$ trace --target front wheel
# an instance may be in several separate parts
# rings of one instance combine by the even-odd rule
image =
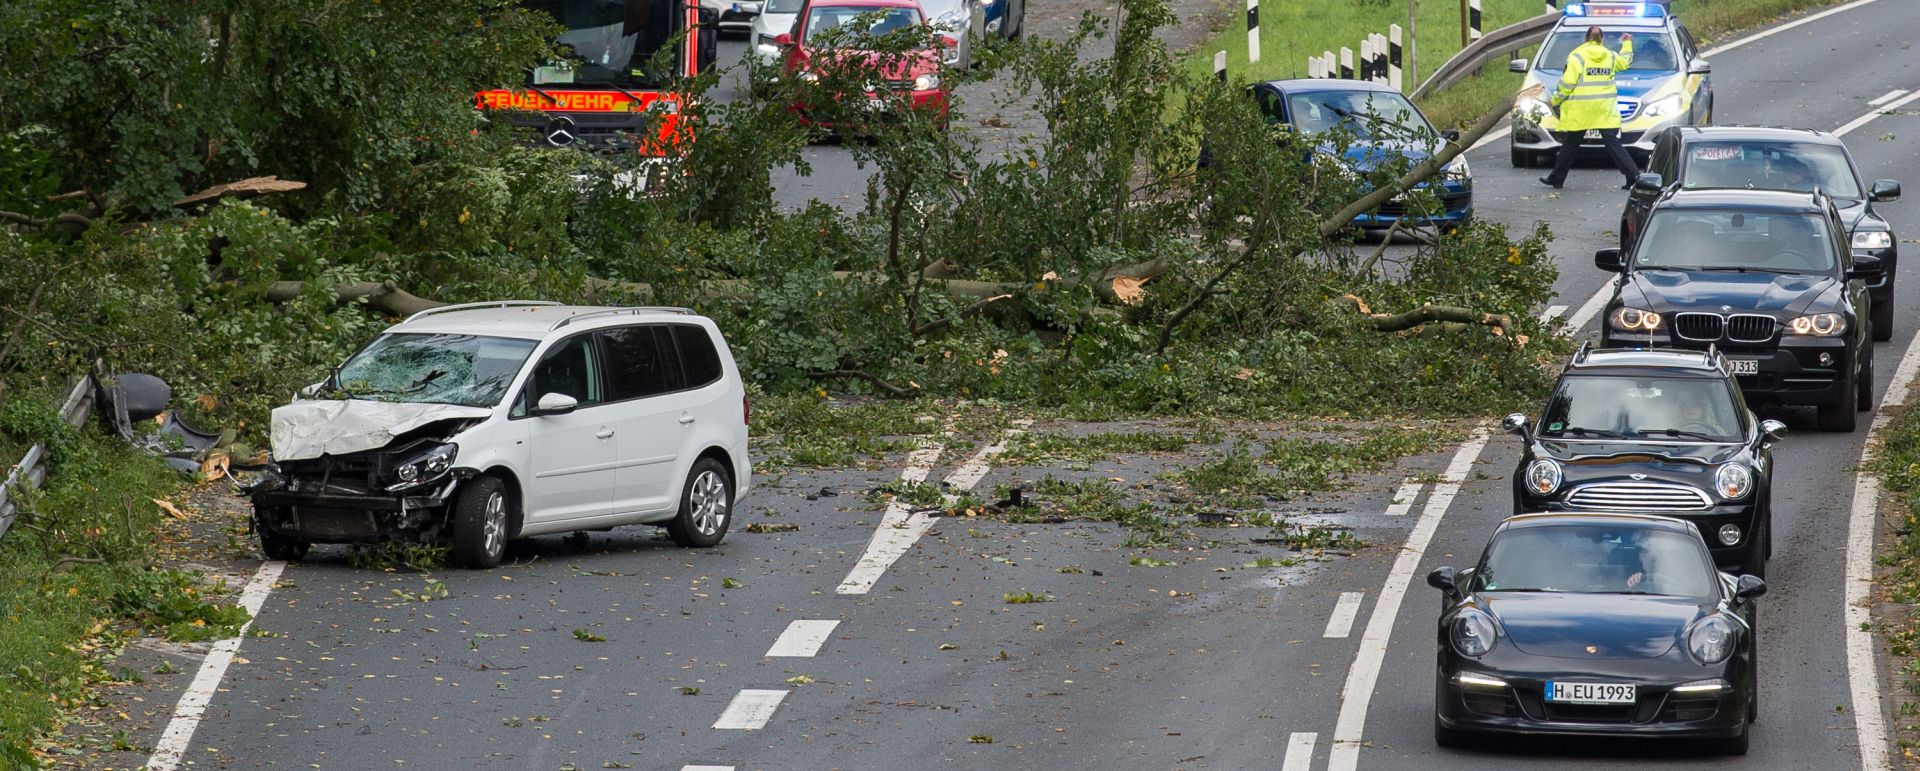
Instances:
[[[1741,756],[1748,753],[1751,730],[1744,730],[1740,736],[1733,738],[1715,740],[1712,744],[1713,749],[1721,754]]]
[[[1516,147],[1510,146],[1510,163],[1513,168],[1528,168],[1531,164],[1531,156],[1529,152]]]
[[[1819,430],[1833,432],[1850,432],[1855,430],[1859,390],[1858,383],[1859,376],[1857,372],[1852,378],[1842,384],[1840,400],[1835,404],[1819,406],[1817,410],[1817,421]]]
[[[456,561],[468,568],[485,569],[497,566],[502,559],[509,523],[509,502],[505,484],[497,478],[478,475],[464,484],[455,497],[451,519],[453,528],[452,551]]]
[[[1885,342],[1892,339],[1894,330],[1894,303],[1891,292],[1885,303],[1872,303],[1871,320],[1872,339],[1877,342]]]
[[[1866,360],[1856,378],[1856,402],[1855,407],[1858,412],[1871,412],[1873,405],[1872,387],[1874,380],[1874,364],[1871,346],[1867,346]]]
[[[1750,534],[1747,555],[1745,559],[1742,572],[1764,579],[1766,575],[1770,538],[1770,526],[1762,523],[1756,531]]]
[[[1466,734],[1458,730],[1444,727],[1436,714],[1433,728],[1435,745],[1445,748],[1454,748],[1465,747],[1469,745],[1469,739]]]
[[[256,513],[254,524],[263,554],[268,560],[293,562],[305,559],[312,545],[308,542],[280,534],[266,524],[263,517]]]
[[[702,548],[714,546],[721,542],[730,526],[733,491],[729,472],[722,464],[712,458],[702,458],[690,469],[683,492],[678,513],[667,525],[668,534],[680,546]]]

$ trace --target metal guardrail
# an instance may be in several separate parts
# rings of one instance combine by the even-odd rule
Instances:
[[[10,471],[4,482],[0,482],[0,536],[4,536],[15,520],[18,512],[17,505],[10,493],[23,484],[29,488],[37,488],[47,476],[47,446],[43,443],[36,443]],[[83,426],[94,405],[97,391],[95,379],[90,375],[83,375],[69,393],[59,412],[62,420],[77,429]]]
[[[1416,99],[1435,90],[1451,86],[1475,72],[1487,63],[1504,57],[1510,52],[1519,48],[1543,42],[1554,26],[1563,16],[1560,11],[1539,16],[1488,32],[1484,36],[1462,49],[1433,72],[1409,97]]]

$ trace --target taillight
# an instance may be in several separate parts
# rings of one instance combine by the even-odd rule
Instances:
[[[750,425],[750,417],[751,413],[749,401],[749,397],[743,394],[742,405],[743,425]]]

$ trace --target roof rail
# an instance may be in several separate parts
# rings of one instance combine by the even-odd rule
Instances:
[[[1572,362],[1575,364],[1580,364],[1585,362],[1592,348],[1592,340],[1583,340],[1573,357]]]
[[[448,305],[421,311],[411,315],[404,322],[409,322],[429,316],[450,312],[487,308],[554,306],[561,305],[557,302],[526,300],[504,300],[500,301],[487,301]]]
[[[662,313],[668,313],[684,315],[693,315],[693,311],[687,308],[670,306],[627,306],[623,307],[609,308],[573,315],[558,320],[549,328],[549,332],[557,330],[568,325],[573,322],[592,318],[625,314]]]

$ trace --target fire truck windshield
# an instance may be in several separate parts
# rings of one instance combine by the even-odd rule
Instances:
[[[650,72],[653,57],[674,40],[673,0],[522,0],[526,8],[551,14],[565,29],[555,42],[568,53],[568,65],[535,68],[530,82],[536,86],[553,84],[608,85],[623,88],[657,86],[667,78]]]

